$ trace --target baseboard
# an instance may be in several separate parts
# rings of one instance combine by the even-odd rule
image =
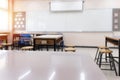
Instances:
[[[99,46],[76,46],[74,47],[81,48],[97,48]],[[114,49],[118,49],[118,47],[110,47],[108,48]]]
[[[74,46],[73,44],[74,47],[79,48],[97,48],[97,46]],[[70,47],[68,45],[64,45],[64,47]],[[71,45],[70,44],[70,46],[71,46]]]
[[[97,46],[76,46],[74,47],[83,48],[97,48]]]

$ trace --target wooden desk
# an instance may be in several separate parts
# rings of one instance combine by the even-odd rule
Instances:
[[[0,34],[0,41],[3,43],[7,43],[7,36],[9,35],[5,34]]]
[[[56,45],[59,41],[63,40],[63,35],[43,35],[39,36],[35,36],[33,39],[33,45],[34,45],[33,49],[35,50],[35,45],[36,45],[35,41],[39,39],[40,40],[47,40],[45,41],[52,40],[53,41],[54,51],[56,51]],[[49,45],[49,44],[48,43],[48,45]]]
[[[108,42],[118,46],[118,51],[119,49],[118,56],[118,74],[120,77],[120,37],[114,37],[116,36],[112,37],[105,37],[105,45],[108,46],[107,44]]]
[[[52,51],[47,52],[43,51],[42,52],[38,51],[0,51],[0,58],[1,62],[0,67],[0,79],[3,80],[107,80],[103,73],[99,68],[94,62],[92,58],[86,53],[77,53],[73,54],[72,52],[69,54],[65,52],[56,52]]]

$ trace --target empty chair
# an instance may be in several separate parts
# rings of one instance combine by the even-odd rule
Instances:
[[[18,43],[19,47],[28,46],[32,45],[31,34],[20,34],[20,39]]]
[[[18,45],[20,38],[20,34],[13,34],[13,49],[19,49],[19,43]]]
[[[33,50],[33,46],[25,46],[20,49],[22,50]]]
[[[107,63],[109,63],[110,66],[110,69],[109,70],[114,70],[115,71],[115,73],[117,75],[116,66],[115,66],[115,62],[112,54],[113,51],[109,49],[101,49],[101,50],[99,50],[98,58],[97,58],[97,63],[101,69],[102,69],[101,67],[102,65],[106,65]],[[104,64],[102,64],[103,63],[103,58],[102,57],[103,57],[103,54],[108,55],[107,57],[109,59],[109,62],[105,62]],[[106,69],[104,69],[105,71]],[[106,63],[106,64],[105,63]],[[108,69],[107,69],[108,70]]]
[[[94,61],[97,60],[99,50],[104,49],[110,49],[108,47],[102,46],[98,46],[97,49],[96,54],[94,60]],[[106,57],[106,59],[107,59],[107,58]]]
[[[64,48],[64,41],[62,40],[58,42],[56,46],[58,51],[59,51],[60,48],[62,52]]]
[[[75,46],[71,45],[67,46],[65,49],[64,47],[65,52],[75,52],[76,51]]]

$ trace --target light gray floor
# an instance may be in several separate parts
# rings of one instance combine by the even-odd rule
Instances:
[[[76,53],[80,54],[80,53],[88,53],[88,55],[90,55],[94,62],[94,58],[97,50],[97,48],[76,48]],[[120,76],[116,76],[114,71],[110,71],[110,70],[102,70],[104,75],[104,73],[108,80],[120,80]],[[111,49],[113,51],[113,54],[114,56],[118,56],[118,49]],[[108,66],[107,65],[103,66],[105,69],[106,67],[109,68],[109,65]],[[53,51],[53,49],[50,49],[50,51]],[[46,51],[46,50],[43,50],[43,51]],[[117,64],[116,64],[117,65]],[[118,67],[118,66],[117,66]]]
[[[76,48],[76,52],[81,53],[81,52],[88,53],[88,56],[89,54],[94,61],[94,57],[97,49],[95,48]],[[103,72],[106,76],[108,80],[120,80],[120,76],[116,76],[114,71],[106,70],[102,70]],[[113,55],[116,56],[117,56],[118,52],[118,50],[116,49],[110,49],[113,51]],[[106,64],[105,66],[107,66]]]

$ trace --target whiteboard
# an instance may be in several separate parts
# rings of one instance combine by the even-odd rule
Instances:
[[[75,31],[79,32],[84,31],[112,31],[112,9],[97,9],[93,10],[85,10],[82,12],[51,12],[47,11],[39,12],[41,11],[30,12],[30,11],[26,13],[26,30],[29,31],[63,31],[67,32],[71,31]]]

